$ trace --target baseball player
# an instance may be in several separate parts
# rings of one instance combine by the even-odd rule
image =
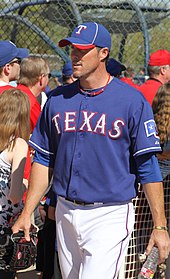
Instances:
[[[78,80],[69,85],[57,88],[51,95],[45,106],[30,140],[30,145],[36,150],[32,170],[29,189],[25,206],[21,215],[13,227],[13,232],[24,230],[26,239],[29,239],[30,216],[36,205],[45,191],[53,174],[53,188],[58,198],[56,210],[57,244],[62,275],[63,279],[104,279],[117,278],[123,260],[126,253],[134,222],[134,213],[132,199],[137,195],[137,185],[138,181],[142,182],[152,213],[154,226],[147,249],[148,254],[154,245],[158,246],[160,254],[160,262],[164,261],[168,256],[170,248],[170,243],[167,231],[164,209],[162,179],[155,154],[161,150],[155,128],[151,107],[140,92],[110,75],[106,70],[106,64],[111,47],[111,36],[105,27],[95,22],[86,22],[76,27],[69,38],[62,39],[59,43],[60,47],[71,45],[71,57],[73,68],[73,74]]]

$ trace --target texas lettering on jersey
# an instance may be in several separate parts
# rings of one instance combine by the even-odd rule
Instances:
[[[94,134],[106,135],[106,114],[100,114],[96,112],[93,112],[81,111],[82,115],[82,123],[77,128],[76,122],[77,114],[74,110],[73,112],[65,112],[64,115],[64,132],[77,132],[75,131],[89,132],[96,133]],[[112,129],[108,130],[108,136],[112,139],[116,139],[120,137],[122,133],[122,127],[125,126],[125,122],[121,119],[118,119],[112,122]],[[60,122],[62,121],[61,117],[62,118],[60,113],[57,113],[53,118],[52,120],[54,123],[56,130],[58,134],[61,134],[61,127]],[[93,129],[92,126],[92,120],[94,116],[98,116],[94,126],[94,121],[93,124]]]

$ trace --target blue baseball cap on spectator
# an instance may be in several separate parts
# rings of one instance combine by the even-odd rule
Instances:
[[[71,44],[77,48],[82,49],[90,49],[96,47],[100,47],[102,48],[107,47],[110,52],[111,46],[111,38],[110,34],[106,28],[102,25],[95,22],[86,22],[77,26],[72,33],[70,37],[62,39],[58,42],[59,47],[64,47],[70,44]]]
[[[25,58],[29,56],[29,52],[28,49],[24,48],[17,48],[15,44],[14,43],[10,41],[4,40],[5,41],[0,41],[0,67],[2,67],[6,65],[7,63],[11,62],[14,58],[18,58],[21,59]]]
[[[72,62],[70,61],[65,64],[64,65],[62,70],[62,74],[65,76],[71,76],[73,73],[72,66]]]
[[[106,68],[107,72],[111,74],[109,75],[115,76],[120,75],[122,71],[125,71],[126,69],[126,67],[122,64],[113,58],[110,58],[108,61]]]

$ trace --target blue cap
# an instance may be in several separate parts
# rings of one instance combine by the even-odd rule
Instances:
[[[126,67],[122,64],[113,58],[110,58],[108,61],[106,68],[107,72],[111,74],[109,75],[115,76],[120,75],[122,71],[125,71],[126,69]]]
[[[73,73],[72,66],[72,62],[70,61],[65,64],[64,65],[62,70],[62,74],[65,76],[71,76]]]
[[[28,49],[24,48],[17,48],[15,44],[10,41],[4,40],[6,41],[0,41],[0,67],[2,67],[6,65],[6,64],[10,62],[15,58],[23,59],[24,58],[28,57],[29,53]]]
[[[76,48],[83,49],[87,49],[94,48],[95,46],[103,48],[106,47],[110,50],[111,48],[111,38],[110,34],[106,28],[102,25],[95,22],[87,22],[79,25],[75,28],[71,35],[71,37],[65,38],[59,41],[59,47],[64,47],[70,44],[74,45]]]

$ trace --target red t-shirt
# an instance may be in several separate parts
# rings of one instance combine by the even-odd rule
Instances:
[[[126,77],[122,77],[121,79],[120,77],[120,80],[132,86],[133,88],[134,86],[137,90],[139,87],[139,86],[133,82],[131,78]]]
[[[30,117],[31,133],[33,132],[33,128],[34,129],[41,112],[41,107],[36,98],[33,94],[29,88],[24,85],[19,84],[17,87],[19,89],[28,96],[30,103]],[[28,180],[30,175],[31,167],[30,151],[28,151],[28,153],[25,167],[24,172],[24,178]]]
[[[14,88],[13,86],[9,85],[2,85],[4,86],[0,86],[0,95],[3,91]]]
[[[33,132],[33,128],[34,129],[41,112],[41,107],[35,96],[33,94],[29,88],[24,85],[20,84],[16,87],[25,93],[29,98],[30,104],[30,119],[31,129],[31,133]]]
[[[153,101],[153,100],[159,88],[162,84],[159,80],[153,79],[148,79],[145,83],[140,86],[139,87],[139,91],[141,91],[145,97],[148,102],[149,102],[151,106]]]

